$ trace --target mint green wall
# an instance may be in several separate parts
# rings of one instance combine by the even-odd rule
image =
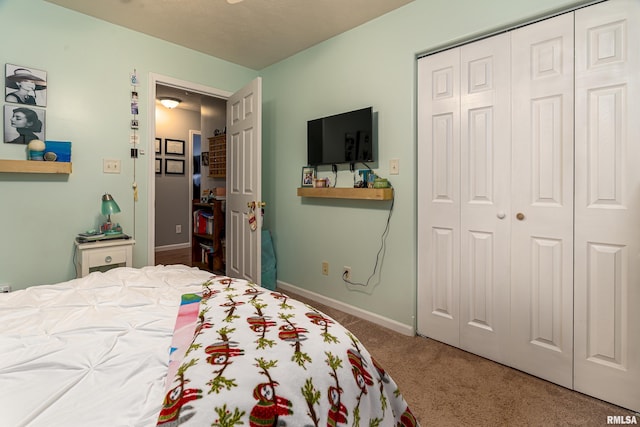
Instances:
[[[46,139],[72,141],[73,174],[67,176],[0,173],[0,283],[10,283],[15,290],[29,285],[58,282],[75,277],[73,262],[73,239],[77,233],[97,226],[102,220],[99,210],[100,197],[105,191],[112,194],[123,211],[113,219],[120,222],[127,233],[134,234],[137,241],[134,254],[134,264],[139,267],[147,264],[148,172],[146,155],[136,162],[136,180],[139,190],[139,202],[133,202],[134,163],[129,156],[130,89],[129,74],[135,68],[139,76],[140,146],[153,156],[148,127],[148,98],[149,73],[155,73],[228,91],[235,91],[259,74],[255,71],[82,15],[40,0],[0,0],[0,64],[4,77],[4,64],[9,63],[44,70],[48,73],[48,104],[46,108]],[[0,159],[26,159],[24,146],[0,143]],[[122,159],[122,173],[118,175],[102,174],[102,162],[104,158]]]
[[[263,70],[264,94],[263,192],[268,203],[266,222],[273,234],[277,252],[279,280],[378,314],[407,325],[414,325],[416,284],[417,200],[416,128],[415,81],[416,54],[556,11],[582,2],[567,0],[417,0],[408,5],[351,31],[327,41]],[[351,266],[354,279],[363,282],[372,273],[387,215],[388,203],[376,202],[309,199],[296,197],[296,189],[300,183],[301,168],[306,162],[306,120],[370,105],[378,114],[379,160],[377,170],[379,174],[390,179],[396,190],[396,200],[380,274],[372,279],[369,287],[348,289],[340,278],[343,265]],[[391,158],[400,158],[400,175],[388,175],[388,163]],[[339,174],[338,186],[352,185],[351,172],[342,170]],[[330,276],[321,275],[321,263],[324,259],[330,263]]]
[[[3,228],[0,246],[0,283],[9,283],[16,289],[32,284],[51,283],[73,278],[73,236],[100,223],[99,198],[104,191],[112,193],[124,211],[116,217],[128,233],[136,232],[135,265],[147,264],[148,174],[146,156],[135,164],[140,201],[132,202],[133,162],[129,157],[129,74],[134,67],[140,76],[140,146],[151,153],[147,123],[148,73],[156,73],[232,92],[259,74],[263,75],[263,198],[268,204],[264,225],[272,231],[277,254],[279,280],[367,310],[408,325],[413,325],[416,282],[416,214],[415,55],[424,51],[583,2],[575,0],[418,0],[396,11],[257,72],[67,10],[40,0],[0,0],[1,67],[5,62],[48,71],[47,139],[73,141],[73,172],[70,176],[0,174],[0,222]],[[370,105],[378,112],[379,174],[390,178],[398,193],[380,272],[367,288],[347,289],[339,278],[342,266],[351,265],[354,279],[365,282],[372,272],[390,204],[386,202],[302,199],[296,196],[302,166],[306,161],[306,120]],[[0,143],[0,159],[24,159],[24,147]],[[121,158],[123,174],[102,174],[102,158]],[[400,158],[400,176],[388,176],[388,160]],[[351,173],[341,169],[337,186],[352,185]],[[321,276],[321,261],[330,262],[330,276]]]

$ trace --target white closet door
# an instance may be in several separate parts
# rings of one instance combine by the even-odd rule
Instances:
[[[421,166],[418,175],[419,196],[418,201],[418,287],[417,294],[419,308],[417,322],[418,333],[455,346],[459,346],[459,315],[460,191],[459,143],[460,87],[460,49],[453,49],[421,59],[418,64],[418,162]]]
[[[461,47],[460,179],[460,222],[460,347],[471,352],[503,363],[508,349],[510,305],[510,243],[510,117],[509,34],[503,34]]]
[[[640,412],[640,2],[636,0],[614,0],[576,11],[576,191],[575,280],[575,389]]]
[[[573,14],[566,14],[512,31],[512,108],[513,120],[512,159],[512,258],[511,321],[512,333],[511,366],[567,387],[572,387],[573,305],[573,55]]]

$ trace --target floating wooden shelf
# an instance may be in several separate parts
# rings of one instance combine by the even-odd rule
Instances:
[[[297,188],[297,195],[301,197],[331,198],[348,199],[383,200],[391,200],[393,197],[393,188],[372,188],[340,188],[331,187],[327,188]]]
[[[56,174],[71,174],[72,170],[72,162],[55,162],[39,161],[17,160],[0,160],[0,172],[15,173],[33,173]]]

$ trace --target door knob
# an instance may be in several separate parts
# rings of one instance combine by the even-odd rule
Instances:
[[[517,219],[521,221],[524,220],[525,216],[523,213],[517,213],[516,216]]]
[[[499,211],[497,214],[497,218],[502,219],[503,219],[507,216],[506,215],[504,211]]]

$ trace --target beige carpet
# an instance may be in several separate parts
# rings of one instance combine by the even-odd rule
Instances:
[[[306,298],[286,292],[293,297],[313,306],[338,321],[352,332],[395,380],[414,414],[423,427],[432,425],[443,426],[599,426],[607,424],[607,416],[618,415],[635,415],[630,411],[570,390],[433,340],[421,337],[408,337],[356,317],[312,301]]]

